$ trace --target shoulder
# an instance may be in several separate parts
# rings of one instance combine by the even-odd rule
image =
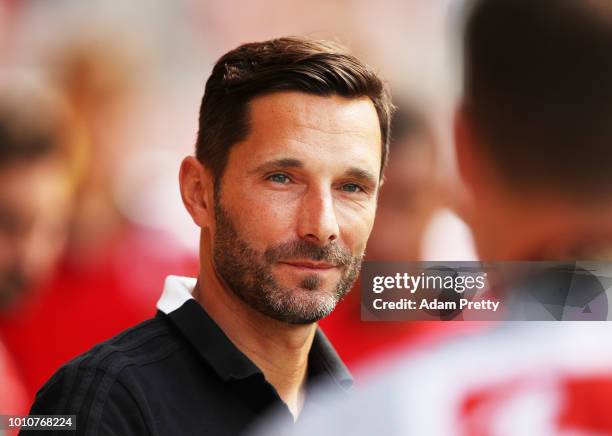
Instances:
[[[104,342],[97,345],[87,352],[77,357],[60,368],[38,392],[30,414],[52,414],[77,415],[77,422],[104,425],[103,419],[110,413],[123,410],[123,415],[141,415],[139,402],[127,386],[124,375],[129,368],[146,366],[159,362],[183,346],[183,342],[165,317],[158,316],[133,327]]]

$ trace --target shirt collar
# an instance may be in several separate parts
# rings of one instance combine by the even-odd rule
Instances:
[[[196,278],[174,276],[167,276],[162,294],[157,304],[159,311],[168,316],[173,323],[190,343],[194,346],[198,353],[216,372],[225,381],[244,379],[256,374],[263,375],[258,367],[232,343],[221,329],[193,297],[192,292],[196,283]],[[321,330],[317,328],[309,356],[309,364],[308,381],[331,382],[343,391],[349,390],[353,383],[353,379],[349,371],[339,357]]]
[[[353,377],[348,369],[342,361],[333,347],[321,329],[317,328],[311,349],[309,355],[309,366],[308,377],[309,381],[318,382],[327,384],[331,382],[343,391],[347,391],[353,386]]]

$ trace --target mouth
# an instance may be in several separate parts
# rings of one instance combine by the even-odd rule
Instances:
[[[338,266],[330,263],[324,262],[319,262],[303,260],[291,260],[293,261],[288,261],[278,262],[281,264],[287,265],[296,268],[311,272],[320,272],[329,271],[338,268]]]

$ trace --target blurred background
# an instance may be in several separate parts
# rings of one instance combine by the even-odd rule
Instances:
[[[390,163],[367,259],[408,260],[475,260],[470,234],[461,217],[469,216],[469,207],[457,176],[451,142],[452,111],[459,87],[459,39],[451,23],[460,10],[462,0],[411,1],[389,0],[240,1],[142,0],[129,2],[0,0],[0,414],[27,413],[35,393],[61,364],[121,330],[153,315],[164,277],[169,274],[197,275],[198,228],[191,222],[180,201],[177,176],[181,158],[193,152],[197,129],[197,115],[206,79],[217,57],[242,43],[288,35],[304,35],[342,42],[389,79],[399,109],[395,119]],[[398,348],[415,349],[476,327],[465,323],[360,323],[358,293],[356,289],[322,325],[341,355],[357,374],[362,363]]]

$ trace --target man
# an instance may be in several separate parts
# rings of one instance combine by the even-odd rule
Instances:
[[[65,101],[41,79],[21,72],[19,80],[12,71],[0,76],[0,184],[3,188],[0,192],[0,314],[6,315],[22,302],[26,294],[36,288],[51,273],[61,254],[67,238],[68,221],[73,200],[71,149],[75,137],[69,109]]]
[[[428,224],[434,214],[439,208],[444,206],[439,178],[437,174],[439,167],[438,144],[435,137],[435,133],[427,117],[400,97],[394,96],[393,100],[396,107],[392,120],[392,138],[390,149],[393,159],[385,170],[385,184],[380,193],[376,219],[367,247],[367,260],[382,261],[411,261],[420,260],[422,253],[422,238]]]
[[[535,1],[527,0],[477,0],[466,24],[464,94],[457,114],[455,136],[460,169],[476,204],[472,225],[479,254],[483,260],[590,260],[609,257],[612,240],[612,122],[612,9],[606,1],[579,2],[570,0]],[[609,410],[612,399],[612,327],[608,322],[508,323],[490,333],[453,343],[401,362],[349,401],[320,408],[326,412],[302,417],[300,430],[264,433],[288,435],[382,434],[389,435],[507,435],[612,434],[612,421]],[[512,294],[533,281],[508,287],[507,292]]]
[[[140,196],[142,186],[136,181],[129,187],[122,182],[126,162],[133,161],[135,148],[150,147],[150,144],[138,144],[133,136],[126,148],[125,127],[142,116],[127,109],[138,91],[138,81],[145,81],[142,74],[135,78],[134,60],[118,48],[116,39],[97,39],[95,45],[90,38],[75,34],[54,50],[48,60],[51,79],[76,116],[78,139],[69,146],[75,170],[72,185],[75,193],[70,210],[60,207],[57,200],[48,195],[42,197],[48,206],[43,215],[49,218],[64,213],[68,221],[68,242],[49,279],[45,280],[8,315],[0,314],[0,336],[13,356],[27,390],[27,408],[31,406],[37,392],[60,366],[99,343],[151,317],[160,294],[158,289],[170,270],[177,275],[194,275],[197,270],[197,254],[185,249],[166,231],[136,223],[125,214],[125,198],[126,189]],[[31,245],[34,253],[45,253],[44,246],[40,242]],[[130,267],[129,274],[125,273],[126,259],[139,259]],[[22,195],[22,201],[32,201],[34,196]],[[22,96],[21,103],[30,101]],[[149,166],[142,164],[144,172]],[[123,162],[116,162],[119,155]]]
[[[0,319],[14,316],[17,308],[21,307],[26,299],[36,294],[39,287],[48,280],[59,259],[66,241],[69,216],[74,196],[72,185],[73,168],[70,152],[75,137],[71,113],[64,99],[41,77],[26,71],[6,71],[0,74],[0,187],[0,285]],[[31,402],[19,361],[0,327],[0,410],[6,414],[25,414]],[[16,431],[6,432],[12,436]]]
[[[0,294],[0,319],[14,315],[17,308],[52,274],[66,241],[69,213],[73,198],[69,149],[73,140],[70,113],[64,100],[40,77],[24,72],[5,71],[0,76],[0,187]],[[0,378],[2,385],[0,396],[0,410],[5,414],[25,414],[30,403],[20,366],[13,351],[3,336],[0,328]]]
[[[284,38],[244,45],[224,55],[213,68],[202,101],[195,157],[186,157],[180,169],[180,190],[185,207],[201,230],[199,279],[169,276],[158,305],[158,316],[100,345],[60,369],[40,391],[30,414],[75,414],[78,434],[238,434],[271,406],[282,406],[286,420],[292,422],[309,403],[306,394],[311,381],[327,382],[343,393],[351,384],[351,376],[315,324],[330,312],[355,281],[374,218],[378,191],[387,154],[391,105],[386,85],[366,65],[334,44],[299,38]]]

